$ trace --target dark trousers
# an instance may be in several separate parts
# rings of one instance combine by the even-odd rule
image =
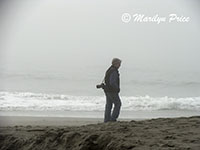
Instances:
[[[106,92],[105,91],[106,99],[105,111],[104,118],[104,122],[112,121],[116,121],[119,115],[121,106],[121,101],[118,93]],[[114,104],[114,108],[112,112],[111,112],[113,104]]]

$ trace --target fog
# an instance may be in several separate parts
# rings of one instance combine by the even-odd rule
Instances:
[[[0,18],[1,22],[0,31],[0,58],[1,67],[6,70],[21,70],[25,71],[32,70],[46,70],[55,71],[76,70],[85,67],[102,67],[106,68],[110,65],[112,57],[118,57],[122,59],[122,68],[149,68],[163,70],[187,70],[200,71],[199,64],[200,49],[199,10],[200,3],[196,0],[186,1],[187,0],[151,1],[153,2],[143,0],[139,1],[127,0],[129,1],[105,1],[75,0],[71,1],[63,0],[42,0],[31,1],[33,0],[11,1],[7,2],[2,0],[0,4],[1,12]],[[191,20],[187,23],[163,23],[159,24],[151,23],[137,23],[133,22],[127,23],[122,22],[121,16],[125,11],[131,14],[140,13],[150,16],[157,14],[160,16],[166,16],[172,13],[179,15],[189,16]]]

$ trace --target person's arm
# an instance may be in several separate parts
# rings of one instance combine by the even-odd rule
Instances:
[[[115,71],[113,72],[112,72],[110,76],[110,80],[108,81],[110,81],[110,85],[116,90],[117,90],[118,92],[119,88],[117,81],[118,79],[118,75],[116,71]]]

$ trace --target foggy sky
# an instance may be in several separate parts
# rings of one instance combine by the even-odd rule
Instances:
[[[200,34],[199,2],[192,0],[188,1],[184,0],[154,1],[135,1],[131,0],[125,1],[114,1],[70,0],[47,0],[37,1],[18,0],[20,1],[1,2],[1,7],[0,46],[0,58],[1,67],[8,69],[23,70],[56,70],[60,71],[80,68],[84,66],[92,66],[96,67],[109,65],[113,57],[118,57],[122,59],[122,65],[125,67],[147,68],[168,69],[181,69],[185,70],[189,69],[200,71],[199,65],[200,47]],[[138,13],[145,14],[148,16],[152,16],[156,14],[160,16],[166,16],[171,13],[175,13],[179,15],[189,16],[191,18],[189,23],[163,23],[159,25],[152,23],[137,23],[131,22],[126,24],[121,21],[121,16],[125,11],[131,14]]]

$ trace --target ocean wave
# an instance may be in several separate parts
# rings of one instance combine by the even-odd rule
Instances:
[[[105,96],[76,96],[60,94],[48,94],[42,93],[20,92],[5,92],[1,91],[0,94],[0,110],[3,111],[32,111],[103,111],[105,107]],[[200,97],[188,97],[180,98],[166,97],[168,96],[162,97],[151,97],[147,95],[145,96],[121,96],[122,104],[122,109],[125,111],[129,111],[162,110],[191,110],[200,111]]]

